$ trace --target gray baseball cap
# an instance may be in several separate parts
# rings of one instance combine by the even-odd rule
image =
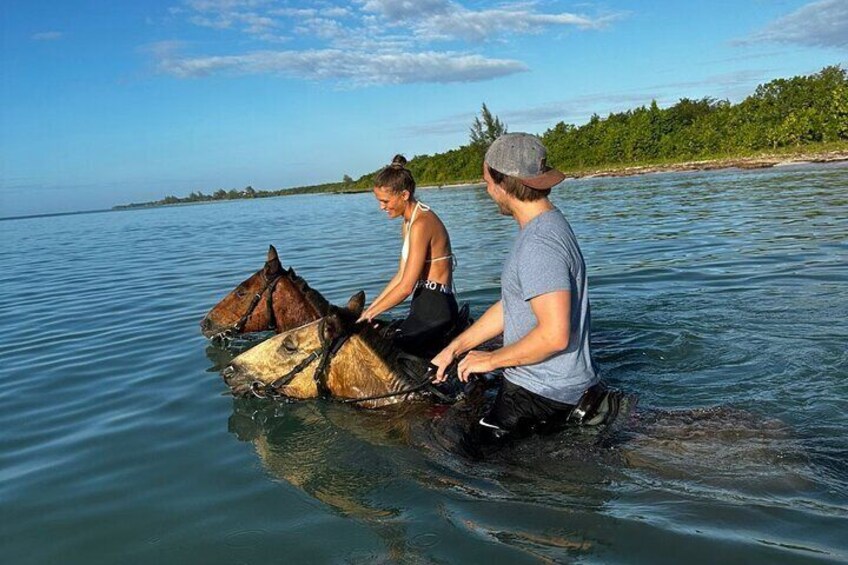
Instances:
[[[541,190],[548,189],[563,181],[566,177],[563,173],[546,165],[547,151],[537,136],[526,133],[509,133],[501,136],[492,143],[485,155],[485,161],[490,168],[509,176],[517,178],[521,183],[530,188]]]

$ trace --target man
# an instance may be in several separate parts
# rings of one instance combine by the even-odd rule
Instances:
[[[502,296],[478,321],[455,339],[431,361],[438,368],[434,382],[444,381],[447,367],[463,353],[468,352],[458,365],[458,378],[465,383],[471,375],[504,369],[504,381],[493,407],[479,422],[497,436],[521,435],[570,422],[583,423],[593,417],[604,394],[598,389],[599,375],[590,350],[590,315],[584,259],[569,223],[548,198],[551,189],[565,178],[563,173],[546,165],[546,149],[537,137],[523,132],[500,136],[487,151],[482,171],[488,193],[503,214],[513,216],[521,229],[504,264],[501,278]],[[473,348],[503,333],[505,346],[494,351],[480,351]]]

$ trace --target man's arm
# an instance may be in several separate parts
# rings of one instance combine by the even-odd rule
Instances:
[[[492,352],[472,351],[460,362],[458,369],[459,379],[464,382],[474,373],[485,373],[501,368],[538,363],[567,348],[570,340],[571,292],[562,290],[546,293],[535,297],[530,300],[531,307],[537,320],[537,325],[521,339],[516,342]]]
[[[437,373],[433,380],[437,383],[445,381],[445,370],[454,360],[457,356],[495,337],[503,332],[503,311],[502,302],[498,301],[493,305],[470,327],[457,337],[430,362],[438,367]]]

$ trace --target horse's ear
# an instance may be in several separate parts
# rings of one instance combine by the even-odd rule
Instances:
[[[266,263],[264,267],[266,273],[272,275],[276,275],[282,271],[282,266],[279,260],[277,252],[273,245],[270,245],[268,251]]]
[[[363,312],[365,301],[365,295],[364,291],[359,291],[350,298],[347,305],[347,309],[358,316]]]
[[[324,318],[324,322],[321,326],[321,330],[323,334],[323,339],[327,341],[333,340],[337,337],[342,334],[344,327],[344,323],[338,314],[330,314]]]

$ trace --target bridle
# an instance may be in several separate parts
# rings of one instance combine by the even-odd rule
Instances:
[[[319,365],[313,373],[313,379],[317,387],[320,396],[327,397],[329,392],[326,385],[326,374],[332,359],[353,334],[355,332],[344,332],[332,340],[325,338],[326,318],[322,318],[318,327],[318,331],[321,342],[320,347],[314,350],[305,358],[289,371],[268,384],[258,381],[253,381],[249,388],[250,392],[258,398],[278,398],[282,396],[280,389],[288,384],[298,375],[314,362],[320,359]]]
[[[267,296],[266,305],[268,317],[268,330],[276,330],[277,321],[273,306],[273,295],[277,284],[284,275],[284,272],[268,279],[262,271],[262,276],[264,281],[264,285],[260,291],[255,294],[249,306],[244,314],[234,325],[227,328],[214,337],[219,339],[226,338],[232,335],[242,333],[244,328],[261,300],[263,295],[267,292]]]
[[[249,391],[257,398],[269,398],[274,399],[286,397],[279,391],[314,362],[319,361],[319,365],[313,373],[313,379],[321,397],[326,398],[330,396],[326,383],[326,376],[332,360],[344,344],[348,341],[355,331],[345,332],[333,339],[325,339],[326,318],[322,318],[319,324],[318,330],[321,341],[321,346],[314,350],[289,371],[268,384],[257,380],[252,382],[249,387]],[[421,381],[421,375],[416,374],[406,362],[419,362],[423,359],[404,353],[399,356],[401,369],[407,377],[414,382],[419,381],[415,385],[398,391],[358,398],[343,398],[338,401],[347,404],[390,398],[415,393],[426,389],[444,403],[453,403],[452,399],[437,389],[429,380],[433,370],[428,368]]]

